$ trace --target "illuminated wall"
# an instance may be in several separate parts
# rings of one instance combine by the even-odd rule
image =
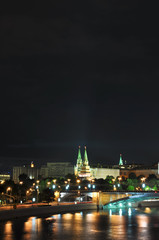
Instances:
[[[115,178],[120,175],[120,171],[119,169],[107,168],[91,168],[91,174],[93,178],[97,178],[97,179],[101,178],[105,179],[106,177],[106,176],[110,175],[108,176],[113,176]]]

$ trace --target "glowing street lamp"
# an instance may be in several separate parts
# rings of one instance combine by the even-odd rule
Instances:
[[[79,185],[80,181],[78,178],[76,181]]]
[[[146,186],[146,184],[144,183],[142,183],[142,188],[145,188]]]
[[[120,184],[120,181],[123,179],[120,177],[118,179]]]
[[[55,185],[57,180],[55,179],[54,179],[53,182]]]
[[[113,185],[113,190],[116,191],[117,189],[116,190],[116,185]]]
[[[68,183],[69,185],[71,180],[71,179],[67,179]]]
[[[142,177],[141,180],[143,182],[145,182],[146,178],[147,177]]]
[[[78,185],[78,189],[79,189],[82,187],[79,185],[81,181],[79,180],[81,179],[77,179],[76,181]]]
[[[9,187],[5,190],[8,192],[9,192],[13,189],[10,187]]]

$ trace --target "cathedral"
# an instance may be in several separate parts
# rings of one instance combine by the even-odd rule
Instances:
[[[89,164],[88,159],[86,147],[85,145],[84,155],[83,162],[82,160],[80,146],[79,147],[78,152],[77,163],[74,170],[76,176],[83,178],[87,178],[91,177],[91,172]]]
[[[120,169],[122,168],[123,164],[122,156],[120,153],[120,157],[119,166],[118,164],[115,168],[112,166],[106,168],[100,167],[101,168],[95,167],[90,167],[88,159],[87,150],[85,146],[84,151],[84,156],[82,160],[81,153],[81,149],[79,145],[78,151],[78,155],[76,164],[74,167],[74,174],[78,177],[85,179],[97,179],[101,178],[105,179],[107,175],[112,176],[114,176],[115,179],[118,176],[120,176]]]

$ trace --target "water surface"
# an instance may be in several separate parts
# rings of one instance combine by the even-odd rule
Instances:
[[[129,208],[124,210],[123,209],[103,211],[95,212],[97,211],[85,212],[71,213],[54,215],[50,217],[36,218],[37,217],[23,218],[15,219],[10,221],[0,222],[0,240],[67,240],[102,240],[106,239],[117,240],[121,239],[122,240],[131,239],[138,240],[155,240],[159,238],[159,215],[156,210],[148,208],[139,211],[134,209]]]

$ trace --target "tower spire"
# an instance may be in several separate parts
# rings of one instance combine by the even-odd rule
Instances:
[[[78,151],[77,163],[75,167],[75,175],[78,175],[79,171],[80,172],[82,165],[82,157],[81,156],[80,145]]]
[[[78,156],[77,160],[80,159],[81,160],[82,159],[81,156],[80,146],[79,145]]]
[[[122,153],[121,155],[120,153],[120,156],[119,165],[123,165]]]
[[[89,164],[88,159],[87,150],[86,149],[86,145],[85,147],[84,156],[83,165],[88,165]]]

